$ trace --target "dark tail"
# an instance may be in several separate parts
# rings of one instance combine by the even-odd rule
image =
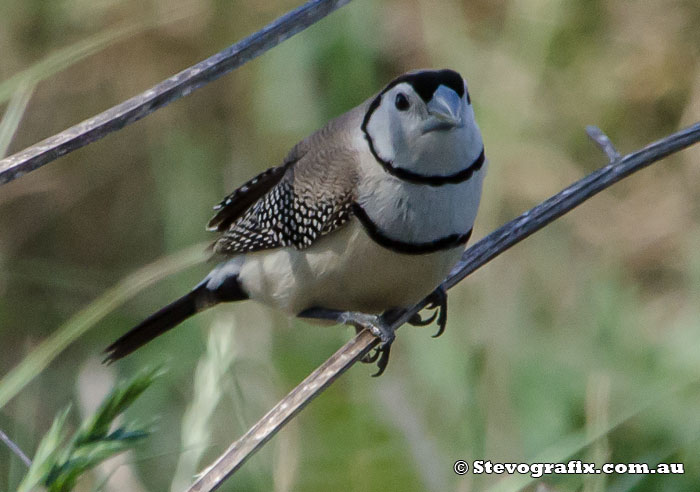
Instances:
[[[211,290],[212,284],[209,277],[195,287],[192,291],[156,312],[128,332],[113,343],[105,350],[106,356],[104,363],[111,363],[124,357],[182,322],[195,314],[221,302],[241,300],[249,298],[242,290],[235,277],[230,277],[223,282],[217,284],[215,290]]]

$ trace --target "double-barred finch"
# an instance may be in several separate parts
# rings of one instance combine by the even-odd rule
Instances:
[[[192,291],[149,317],[107,348],[107,361],[118,360],[198,312],[222,302],[253,299],[299,317],[329,319],[358,326],[371,324],[373,333],[380,338],[380,373],[385,367],[393,334],[388,321],[395,310],[411,306],[433,292],[433,307],[438,309],[441,334],[446,318],[446,293],[437,287],[460,258],[472,230],[479,203],[485,167],[484,147],[464,78],[452,70],[420,70],[399,76],[366,102],[335,119],[296,145],[280,166],[269,169],[241,186],[215,207],[217,211],[208,228],[221,233],[212,248],[223,260]],[[413,319],[414,324],[425,323],[418,317]]]

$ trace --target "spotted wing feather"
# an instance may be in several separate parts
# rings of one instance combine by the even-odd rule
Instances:
[[[226,254],[244,253],[289,246],[299,249],[303,249],[313,244],[316,239],[340,227],[350,218],[352,200],[309,203],[296,194],[290,179],[285,179],[266,194],[223,234],[214,247],[215,251]]]
[[[223,233],[214,245],[214,251],[228,255],[285,247],[306,248],[313,244],[318,238],[343,226],[351,217],[357,178],[355,172],[354,154],[337,130],[343,120],[337,120],[302,142],[293,149],[284,165],[262,174],[257,182],[250,181],[222,202],[222,208],[210,223],[210,227]]]
[[[291,163],[285,163],[283,165],[271,168],[256,176],[241,186],[225,198],[217,205],[213,209],[218,211],[215,216],[209,221],[207,229],[214,231],[224,231],[246,211],[257,200],[276,185],[282,178],[287,168]]]

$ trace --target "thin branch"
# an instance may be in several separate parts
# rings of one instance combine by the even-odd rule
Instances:
[[[0,441],[4,442],[7,446],[28,468],[31,467],[32,463],[31,459],[25,454],[19,446],[15,443],[0,429]]]
[[[467,276],[500,254],[590,198],[623,178],[695,143],[700,142],[700,122],[660,140],[636,152],[615,159],[610,150],[615,148],[601,131],[591,138],[602,147],[612,162],[590,174],[488,235],[466,251],[458,264],[442,284],[448,290]],[[201,492],[215,490],[251,456],[268,441],[290,420],[345,371],[377,345],[378,340],[364,329],[341,348],[277,404],[247,432],[227,449],[210,467],[205,470],[190,488],[188,492]],[[415,306],[404,311],[392,326],[397,329],[428,303],[426,299]]]
[[[187,490],[194,492],[215,490],[253,454],[261,447],[285,424],[300,412],[311,400],[332,383],[377,343],[377,339],[365,329],[346,344],[306,378],[227,450],[213,465],[201,474],[199,479]]]
[[[586,126],[586,132],[593,142],[597,144],[606,155],[611,163],[618,162],[621,158],[621,156],[607,135],[604,134],[601,129],[593,125]]]
[[[696,123],[680,131],[653,143],[636,152],[626,155],[616,163],[611,163],[591,173],[550,198],[511,221],[487,236],[466,251],[461,260],[444,282],[444,286],[449,289],[468,275],[495,257],[593,196],[624,178],[666,157],[700,141],[700,123]]]
[[[310,0],[302,6],[285,14],[252,35],[203,61],[177,74],[136,96],[101,113],[0,161],[0,186],[32,171],[66,154],[97,140],[142,118],[173,101],[186,95],[262,54],[287,39],[303,30],[352,0]]]

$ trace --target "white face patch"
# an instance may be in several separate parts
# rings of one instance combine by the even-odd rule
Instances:
[[[468,102],[466,91],[461,97],[452,89],[444,85],[439,85],[427,103],[421,97],[409,82],[402,82],[392,87],[382,95],[377,107],[372,109],[365,130],[375,156],[395,168],[423,176],[448,176],[459,172],[471,165],[481,152],[483,147],[480,132],[476,124],[472,107]]]
[[[393,163],[397,155],[397,148],[407,145],[408,140],[419,136],[422,121],[427,117],[427,110],[424,103],[408,83],[403,83],[396,86],[382,95],[380,103],[371,116],[367,125],[367,132],[372,140],[375,151],[381,159]],[[402,103],[409,106],[401,111]]]

